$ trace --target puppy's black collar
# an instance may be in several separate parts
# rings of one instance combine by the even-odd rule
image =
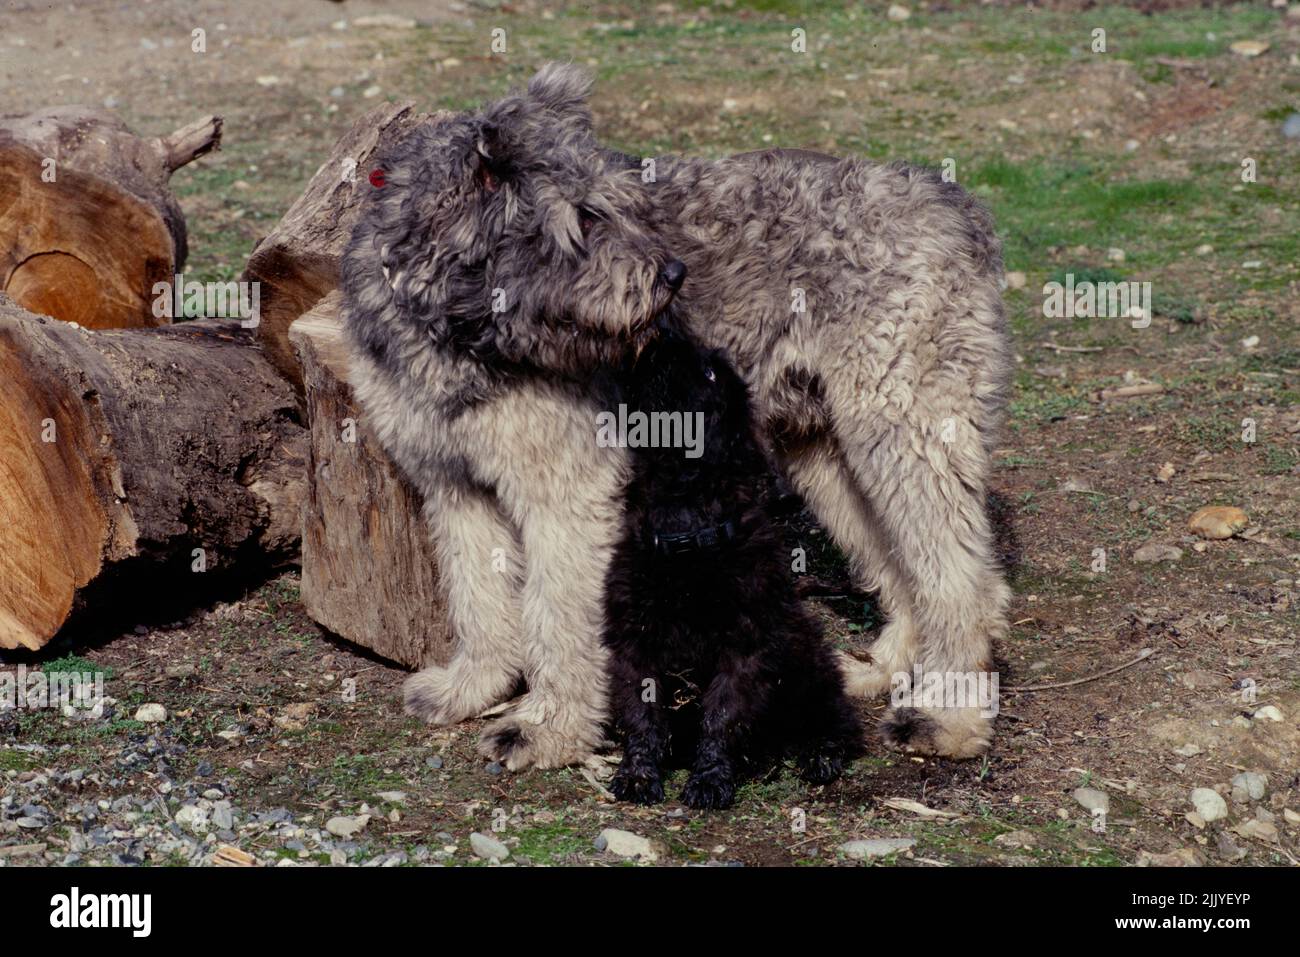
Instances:
[[[736,539],[736,524],[731,520],[718,525],[705,527],[688,532],[667,534],[654,532],[653,540],[656,554],[669,557],[714,548]]]

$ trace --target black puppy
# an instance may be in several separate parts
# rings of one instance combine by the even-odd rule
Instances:
[[[683,421],[703,428],[684,436],[703,443],[695,447],[633,447],[634,476],[628,488],[624,528],[607,577],[605,642],[611,653],[611,711],[626,752],[611,787],[618,798],[648,804],[664,799],[661,770],[667,764],[689,764],[692,770],[683,793],[684,803],[697,808],[723,808],[733,804],[737,782],[792,754],[804,780],[824,784],[840,776],[845,761],[861,752],[862,730],[829,647],[795,595],[784,550],[765,513],[769,465],[755,438],[746,386],[720,353],[700,351],[665,320],[663,333],[641,355],[625,376],[627,414],[678,413]]]

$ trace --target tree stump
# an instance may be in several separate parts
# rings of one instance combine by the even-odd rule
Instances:
[[[0,116],[0,288],[25,309],[93,328],[125,328],[161,325],[170,319],[154,315],[155,283],[171,283],[187,259],[187,238],[184,217],[168,183],[173,171],[220,145],[222,119],[209,116],[161,138],[140,139],[111,114],[85,107],[62,107],[22,116]]]
[[[57,632],[75,609],[90,603],[98,610],[125,599],[125,583],[143,581],[158,599],[187,587],[201,593],[207,573],[244,576],[293,561],[298,553],[307,446],[291,389],[265,361],[252,334],[231,320],[205,320],[149,329],[94,331],[28,313],[0,294],[0,648],[39,648]]]
[[[327,630],[410,668],[447,661],[453,642],[447,628],[434,550],[422,512],[422,497],[404,478],[367,427],[348,383],[348,357],[340,320],[341,293],[335,291],[290,326],[289,338],[300,357],[310,424],[310,464],[303,517],[302,566],[302,600],[309,615]]]
[[[258,332],[269,360],[302,394],[303,378],[288,337],[289,325],[338,286],[340,257],[359,215],[359,201],[363,190],[373,188],[368,180],[376,152],[404,138],[417,124],[439,122],[449,114],[421,114],[413,111],[411,104],[382,104],[361,117],[339,140],[306,189],[272,231],[256,245],[240,280],[260,282],[260,321]]]

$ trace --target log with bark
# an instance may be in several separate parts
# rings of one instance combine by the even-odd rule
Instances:
[[[204,320],[148,329],[94,331],[28,313],[0,294],[0,648],[40,648],[80,606],[109,607],[142,582],[158,597],[188,589],[202,595],[208,580],[242,577],[294,561],[298,553],[307,449],[292,390],[264,359],[252,333],[231,320]]]
[[[412,667],[445,662],[450,656],[452,640],[447,627],[434,552],[421,510],[421,498],[387,456],[356,405],[348,379],[348,359],[339,317],[341,294],[335,291],[290,326],[289,338],[301,361],[310,428],[310,462],[303,518],[301,598],[310,617],[329,630],[384,657]]]
[[[372,188],[369,178],[376,153],[405,137],[417,124],[441,122],[449,113],[423,114],[415,112],[410,103],[380,105],[359,119],[340,139],[299,198],[271,232],[257,244],[240,279],[259,282],[259,334],[269,359],[301,394],[303,386],[302,374],[288,336],[289,325],[337,287],[340,256],[357,219],[362,191]]]
[[[168,184],[173,171],[220,146],[222,118],[207,116],[164,137],[142,138],[130,132],[118,118],[101,110],[84,107],[61,107],[26,115],[0,117],[0,288],[25,309],[93,328],[121,328],[162,325],[171,319],[155,308],[155,284],[171,283],[187,259],[187,233],[181,209]]]

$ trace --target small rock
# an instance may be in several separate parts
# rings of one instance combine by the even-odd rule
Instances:
[[[1139,852],[1136,862],[1137,867],[1189,867],[1198,866],[1202,863],[1194,849],[1188,848],[1181,848],[1175,851],[1167,853],[1158,853],[1146,851]]]
[[[1190,800],[1202,820],[1208,823],[1227,817],[1228,807],[1222,796],[1212,789],[1201,787],[1193,790],[1190,795]]]
[[[1300,113],[1293,113],[1287,117],[1282,126],[1282,132],[1285,137],[1290,138],[1300,138]],[[1300,5],[1296,8],[1300,9]]]
[[[911,11],[909,7],[899,4],[892,4],[888,9],[887,15],[889,20],[897,22],[902,22],[910,19]]]
[[[502,843],[494,838],[474,831],[470,836],[470,846],[474,855],[482,859],[500,861],[507,859],[510,855],[509,849]]]
[[[1106,814],[1109,809],[1109,798],[1106,793],[1094,788],[1080,787],[1073,790],[1072,795],[1077,802],[1091,813],[1100,810]]]
[[[1189,743],[1173,750],[1173,753],[1181,757],[1188,758],[1192,757],[1201,753],[1201,748],[1193,743]]]
[[[1251,819],[1238,824],[1233,830],[1240,836],[1269,843],[1276,843],[1278,839],[1278,829],[1273,823],[1255,819]]]
[[[352,25],[358,28],[373,28],[410,29],[417,26],[416,20],[392,14],[376,14],[357,17],[352,21]]]
[[[1107,259],[1112,262],[1121,263],[1125,262],[1127,256],[1122,248],[1112,247],[1107,250]]]
[[[384,791],[376,793],[375,797],[382,801],[397,804],[405,804],[407,799],[407,793],[400,791]]]
[[[326,824],[326,830],[333,835],[345,839],[349,839],[364,830],[370,819],[370,815],[363,814],[355,816],[337,816],[329,819]]]
[[[426,766],[432,769],[440,769],[444,766],[443,758],[437,754],[426,759]]]
[[[219,830],[228,831],[232,829],[234,824],[232,803],[223,799],[214,802],[211,814],[212,825]]]
[[[1133,561],[1140,563],[1153,563],[1180,560],[1184,552],[1176,546],[1153,542],[1148,542],[1133,552]]]
[[[916,841],[912,839],[890,838],[881,838],[877,839],[864,839],[848,841],[839,846],[839,850],[852,860],[866,860],[901,852],[915,845]]]
[[[362,94],[364,98],[373,98],[378,96],[382,92],[382,88],[378,85],[371,85],[364,90]]]
[[[266,87],[272,87],[278,85],[280,82],[280,77],[273,75],[264,75],[256,77],[255,81],[259,86]]]
[[[1260,56],[1270,48],[1267,42],[1252,40],[1243,40],[1232,43],[1229,48],[1234,53],[1245,57],[1252,58]]]
[[[1016,830],[996,836],[993,843],[1001,846],[1015,849],[1035,846],[1038,838],[1032,832],[1025,830]]]
[[[197,834],[203,834],[208,831],[210,824],[208,812],[196,805],[185,805],[175,813],[174,820],[177,825]]]
[[[139,707],[134,716],[136,721],[144,723],[158,723],[166,721],[167,717],[167,712],[163,705],[156,703],[147,703]]]
[[[1025,273],[1020,271],[1013,271],[1006,273],[1006,279],[1007,287],[1014,290],[1022,289],[1027,285],[1027,277]]]
[[[1267,776],[1258,772],[1248,771],[1237,774],[1232,780],[1232,799],[1239,803],[1245,803],[1252,800],[1261,800],[1267,792]]]
[[[1185,813],[1185,818],[1189,824],[1198,830],[1203,830],[1206,826],[1206,821],[1197,812],[1194,811]]]
[[[343,866],[347,864],[348,858],[347,852],[341,849],[336,848],[330,851],[329,859],[332,866]]]
[[[1298,812],[1289,808],[1285,808],[1283,811],[1284,820],[1291,825],[1300,825],[1300,812]]]
[[[1249,518],[1242,509],[1230,506],[1205,506],[1193,513],[1188,522],[1188,529],[1205,539],[1220,540],[1229,538],[1249,525]]]
[[[596,848],[622,858],[637,859],[652,862],[657,861],[660,855],[655,843],[648,839],[628,831],[612,828],[606,828],[600,832],[595,842]]]
[[[1253,718],[1257,720],[1266,720],[1274,722],[1282,722],[1284,719],[1280,710],[1276,707],[1272,705],[1267,705],[1259,709],[1253,714]]]
[[[1196,254],[1202,256],[1212,254],[1215,248],[1210,244],[1202,244],[1195,249]]]
[[[193,676],[196,672],[196,668],[194,664],[189,662],[182,662],[167,667],[164,672],[167,677],[172,678],[183,678]]]
[[[1176,468],[1171,462],[1166,462],[1157,470],[1156,477],[1156,482],[1163,484],[1168,483],[1176,473]]]

